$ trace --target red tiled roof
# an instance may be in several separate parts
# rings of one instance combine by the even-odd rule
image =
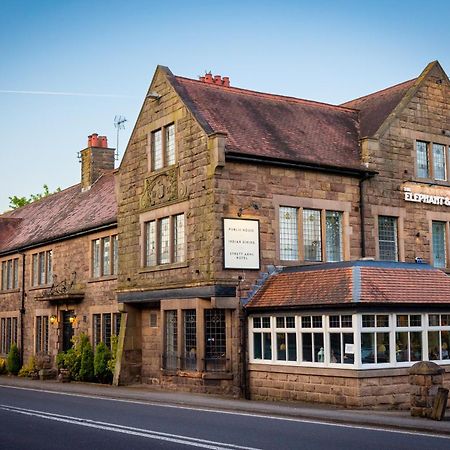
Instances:
[[[258,308],[297,307],[319,305],[341,305],[355,303],[386,303],[391,304],[400,303],[421,304],[432,303],[450,303],[450,278],[441,271],[428,266],[415,269],[410,267],[416,265],[404,265],[400,264],[396,267],[376,267],[377,261],[371,267],[359,266],[351,263],[337,268],[307,268],[296,271],[290,270],[271,276],[260,290],[247,303],[246,308]]]
[[[369,137],[374,135],[386,119],[400,102],[406,93],[416,81],[416,78],[382,90],[360,98],[352,100],[342,104],[341,106],[356,109],[360,111],[360,137]]]
[[[41,243],[116,222],[117,218],[117,204],[115,194],[115,186],[114,173],[108,173],[99,178],[88,191],[82,192],[80,184],[68,188],[60,192],[55,193],[21,208],[0,215],[0,254],[6,252]]]
[[[173,86],[207,133],[220,132],[227,133],[226,152],[235,154],[315,165],[362,170],[359,154],[358,139],[358,113],[351,109],[289,97],[262,93],[230,87],[225,87],[180,77],[169,76]]]

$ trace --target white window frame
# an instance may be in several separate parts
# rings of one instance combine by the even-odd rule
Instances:
[[[429,316],[436,314],[450,316],[450,307],[448,311],[425,312],[387,312],[382,310],[374,312],[339,312],[320,315],[313,312],[303,313],[252,314],[248,318],[247,324],[249,332],[248,346],[249,354],[249,360],[251,364],[310,367],[319,367],[352,370],[363,370],[410,367],[418,361],[397,361],[396,344],[396,332],[421,332],[422,361],[430,361],[428,351],[428,331],[450,331],[450,320],[448,325],[429,326]],[[282,316],[294,316],[297,347],[297,361],[277,360],[276,337],[277,331],[283,332],[282,328],[276,328],[276,318]],[[361,333],[376,333],[378,332],[389,333],[389,362],[383,363],[362,363]],[[330,362],[330,333],[353,333],[353,340],[354,360],[353,364],[339,363]],[[324,333],[324,362],[313,362],[303,361],[302,332]],[[266,332],[271,334],[271,346],[272,350],[271,359],[254,359],[254,340],[253,336],[255,332],[260,333]],[[362,315],[374,315],[376,321],[376,316],[388,316],[389,326],[385,327],[362,327]],[[329,327],[329,316],[347,316],[352,315],[352,327]],[[408,315],[408,322],[411,316],[421,316],[421,326],[397,327],[397,315]],[[318,316],[322,317],[322,328],[302,328],[302,317],[311,317]],[[254,317],[269,318],[270,327],[266,328],[252,326]],[[450,356],[449,359],[431,360],[441,365],[450,365]],[[294,328],[286,328],[286,332],[294,332]]]

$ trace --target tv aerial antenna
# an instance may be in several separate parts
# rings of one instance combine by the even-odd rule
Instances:
[[[115,159],[118,160],[119,158],[119,137],[120,131],[121,129],[125,129],[125,122],[128,120],[123,116],[118,116],[116,115],[114,119],[114,125],[117,130],[116,139],[116,148]]]

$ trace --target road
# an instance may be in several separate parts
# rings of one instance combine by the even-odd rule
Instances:
[[[450,449],[450,438],[411,433],[314,422],[289,418],[255,415],[238,412],[215,411],[187,407],[85,396],[76,394],[65,394],[39,391],[34,389],[0,386],[0,449],[62,449],[66,450],[115,449],[187,449],[191,448],[247,450],[256,449],[362,449],[366,450],[375,449]]]

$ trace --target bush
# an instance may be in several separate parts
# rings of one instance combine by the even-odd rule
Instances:
[[[19,372],[18,373],[19,376],[24,377],[30,377],[34,374],[35,374],[37,370],[35,356],[34,358],[33,356],[29,358],[27,363],[23,365]]]
[[[112,373],[108,365],[112,357],[111,352],[106,345],[101,341],[97,346],[95,351],[94,364],[94,374],[98,381],[102,383],[111,383],[112,379]]]
[[[68,368],[65,361],[66,355],[64,352],[61,352],[56,355],[56,364],[59,370],[60,369],[68,369]]]
[[[94,377],[94,356],[91,345],[88,341],[82,348],[81,360],[81,364],[79,374],[79,380],[84,381],[92,381]]]
[[[20,356],[18,348],[16,344],[13,344],[10,349],[10,351],[8,354],[7,360],[7,364],[8,372],[14,375],[17,375],[20,369]]]
[[[0,375],[2,374],[6,374],[7,372],[7,364],[6,359],[2,358],[0,358]]]

